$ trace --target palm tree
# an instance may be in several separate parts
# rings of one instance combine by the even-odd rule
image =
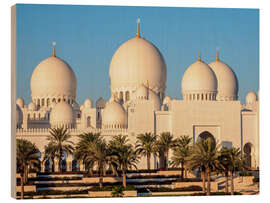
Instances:
[[[21,139],[17,139],[16,142],[16,157],[17,169],[20,174],[21,178],[20,180],[21,184],[21,199],[25,198],[24,197],[24,183],[28,182],[27,181],[27,173],[28,167],[37,168],[38,168],[39,160],[39,156],[40,152],[36,146],[30,142],[26,140]],[[26,180],[25,178],[26,175]]]
[[[101,136],[100,135],[99,133],[84,133],[79,135],[78,136],[79,140],[76,146],[75,151],[75,158],[78,160],[82,160],[84,165],[88,172],[92,177],[93,174],[93,162],[87,158],[91,152],[90,150],[92,145],[99,140]]]
[[[52,172],[56,171],[55,170],[55,162],[54,158],[56,157],[56,150],[57,152],[56,146],[51,143],[48,143],[45,147],[45,153],[43,161],[44,162],[46,163],[46,161],[52,161]]]
[[[241,169],[243,166],[245,162],[245,160],[241,158],[241,152],[239,148],[231,147],[233,148],[228,149],[227,154],[229,165],[229,174],[231,182],[231,195],[235,194],[234,193],[234,183],[233,176],[236,169]]]
[[[122,145],[121,149],[118,149],[118,152],[115,154],[117,158],[115,160],[117,165],[121,171],[122,173],[123,183],[123,187],[126,188],[126,173],[128,169],[132,169],[133,168],[137,169],[138,157],[138,155],[136,151],[133,147],[133,146],[128,144],[123,146]]]
[[[144,133],[146,134],[141,134],[137,136],[136,148],[139,155],[146,156],[147,160],[147,169],[150,170],[150,162],[151,154],[154,153],[154,146],[156,142],[156,136],[150,133]]]
[[[218,157],[217,169],[217,173],[221,172],[222,173],[224,174],[226,179],[225,184],[225,192],[228,193],[229,179],[229,169],[230,165],[229,156],[229,149],[225,147],[223,147],[220,151],[220,153]]]
[[[208,138],[206,139],[202,139],[196,142],[195,147],[194,145],[192,155],[190,159],[190,164],[192,168],[200,168],[202,171],[202,175],[203,179],[204,179],[205,174],[204,174],[206,171],[207,179],[207,195],[210,195],[211,187],[210,176],[211,178],[211,170],[214,171],[216,167],[219,153],[218,152],[219,145],[213,144],[217,142],[212,138]],[[204,180],[203,181],[203,186],[205,192],[205,184]]]
[[[80,135],[79,134],[79,139],[80,139],[76,147],[75,154],[76,159],[78,159],[83,160],[83,161],[88,169],[88,171],[92,171],[94,167],[97,167],[99,174],[99,187],[103,189],[103,177],[105,173],[106,169],[106,166],[110,165],[111,161],[111,155],[107,145],[104,139],[98,134],[94,134],[88,133]]]
[[[158,154],[162,154],[164,152],[164,164],[166,171],[168,168],[168,163],[169,149],[173,148],[175,145],[175,140],[173,139],[173,135],[169,132],[163,132],[158,138],[157,142],[156,143],[156,151],[160,153]]]
[[[58,156],[58,167],[61,172],[62,170],[61,163],[65,153],[68,154],[72,154],[72,153],[74,149],[73,147],[74,143],[70,140],[71,136],[68,132],[67,128],[61,127],[59,128],[54,128],[50,129],[50,134],[47,138],[47,139],[49,142],[48,146],[49,145],[55,150],[54,152],[56,156],[57,158]]]
[[[184,178],[184,169],[185,171],[185,178],[187,178],[187,169],[186,164],[188,161],[191,154],[191,148],[190,144],[192,139],[188,136],[184,135],[177,139],[176,140],[175,147],[173,148],[173,152],[172,163],[174,167],[181,165],[181,178]]]

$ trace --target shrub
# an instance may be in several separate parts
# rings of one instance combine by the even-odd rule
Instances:
[[[244,172],[240,172],[239,175],[240,176],[252,176],[252,173],[247,171],[242,171]]]
[[[113,198],[114,197],[123,197],[124,193],[123,194],[124,189],[123,186],[115,186],[112,190],[111,194]]]
[[[259,178],[253,178],[253,182],[256,183],[260,182],[259,181]]]

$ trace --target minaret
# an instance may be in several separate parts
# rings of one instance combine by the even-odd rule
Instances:
[[[140,38],[140,30],[139,26],[140,22],[140,18],[137,18],[136,23],[137,21],[137,30],[136,37],[139,38]]]
[[[55,50],[56,42],[54,42],[52,43],[53,47],[53,51],[52,56],[55,57],[56,57],[55,52]]]

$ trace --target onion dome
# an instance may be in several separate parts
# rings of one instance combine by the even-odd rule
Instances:
[[[84,108],[92,108],[93,104],[92,100],[89,98],[87,98],[84,103]]]
[[[182,95],[185,101],[186,100],[215,100],[215,98],[217,91],[217,80],[215,74],[209,66],[201,60],[199,52],[199,56],[198,61],[197,61],[188,67],[183,76],[182,81]]]
[[[250,91],[246,96],[246,104],[249,105],[247,104],[252,104],[256,102],[257,98],[256,93],[254,91]]]
[[[111,101],[107,102],[102,116],[103,120],[103,128],[107,128],[106,129],[110,128],[114,128],[118,129],[127,128],[127,116],[126,112],[120,103],[117,102],[113,100],[109,100]]]
[[[98,109],[105,108],[105,104],[106,104],[105,100],[101,97],[96,101],[96,108]]]
[[[168,96],[166,96],[163,101],[163,104],[167,104],[171,102],[171,98]]]
[[[73,110],[70,104],[67,103],[62,100],[62,101],[56,104],[52,109],[50,117],[50,123],[52,128],[58,127],[62,127],[63,126],[67,128],[73,128],[74,126],[74,115]]]
[[[36,106],[32,101],[28,106],[28,110],[35,111],[36,110]]]
[[[21,109],[17,103],[16,106],[16,125],[18,129],[22,123],[23,119],[23,114],[21,110]]]
[[[37,104],[39,100],[45,98],[45,102],[48,98],[51,101],[56,100],[60,98],[64,98],[67,100],[75,100],[76,96],[76,77],[71,67],[63,60],[55,56],[55,50],[53,46],[53,56],[50,57],[42,61],[35,69],[32,74],[31,81],[31,92],[32,100]]]
[[[109,74],[111,86],[111,90],[112,94],[120,95],[121,91],[127,91],[132,92],[139,86],[148,82],[150,88],[157,93],[164,93],[166,88],[166,73],[167,75],[166,65],[162,55],[156,46],[150,42],[140,37],[139,28],[139,22],[137,25],[137,36],[123,43],[117,50],[114,54],[111,61],[110,66]]]
[[[19,97],[16,101],[16,103],[21,109],[24,108],[25,103],[23,98]]]
[[[80,107],[77,102],[73,102],[72,106],[73,110],[78,111],[80,110]]]
[[[218,51],[217,49],[216,61],[213,62],[209,64],[209,65],[214,72],[216,76],[217,80],[217,94],[216,99],[221,101],[228,100],[237,100],[238,94],[238,81],[236,76],[232,69],[226,64],[223,62],[219,60]]]

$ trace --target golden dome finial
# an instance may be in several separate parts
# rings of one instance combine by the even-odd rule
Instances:
[[[140,18],[137,18],[136,23],[137,21],[137,32],[136,37],[140,38],[140,31],[139,26],[140,22]]]
[[[53,47],[53,55],[55,58],[56,54],[55,56],[55,50],[56,42],[54,42],[52,43]]]
[[[201,55],[199,50],[198,57],[198,61],[201,61]]]
[[[219,51],[217,47],[216,54],[216,61],[219,61]]]

